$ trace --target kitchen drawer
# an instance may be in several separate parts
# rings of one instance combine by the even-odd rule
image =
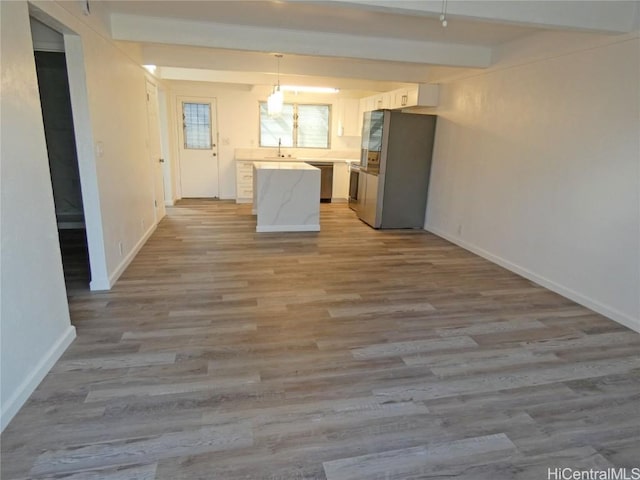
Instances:
[[[240,172],[252,172],[253,170],[253,162],[237,162],[236,167],[237,165],[237,170]]]
[[[238,172],[238,174],[236,178],[237,183],[243,183],[245,182],[252,183],[253,179],[253,175],[252,173],[248,173]]]
[[[252,198],[253,196],[253,188],[249,188],[245,187],[238,190],[237,195],[238,198]]]
[[[236,202],[241,203],[252,202],[253,196],[253,161],[236,161]]]

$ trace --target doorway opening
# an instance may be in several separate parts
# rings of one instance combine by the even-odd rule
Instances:
[[[65,281],[68,295],[78,291],[88,291],[91,277],[85,219],[71,102],[63,35],[31,17],[31,24],[35,61],[51,178],[58,231]]]

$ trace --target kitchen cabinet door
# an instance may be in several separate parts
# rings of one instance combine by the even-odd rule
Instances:
[[[421,84],[417,90],[417,99],[416,104],[420,106],[425,106],[429,107],[438,105],[439,95],[439,86],[434,84]]]
[[[333,165],[333,178],[332,199],[343,200],[348,199],[349,189],[349,167],[348,163],[336,162]]]
[[[409,106],[409,100],[408,89],[400,89],[392,92],[393,94],[393,106],[390,108],[397,109],[401,109]]]
[[[412,88],[407,90],[407,106],[414,106],[418,105],[418,96],[419,88],[420,87],[416,86]]]
[[[372,96],[370,97],[366,97],[366,110],[364,111],[372,111],[377,109],[377,103],[378,97],[376,96]]]
[[[338,101],[338,136],[360,136],[361,132],[359,117],[360,103],[358,99],[343,98]]]
[[[366,110],[366,98],[361,98],[359,101],[358,125],[358,136],[361,136],[362,132],[363,122],[363,116]]]
[[[392,92],[386,92],[382,94],[382,108],[385,109],[390,109],[392,104],[392,96],[393,98]]]

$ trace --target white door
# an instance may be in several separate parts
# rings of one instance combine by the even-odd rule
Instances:
[[[179,143],[181,190],[183,198],[217,198],[219,194],[219,179],[215,98],[206,98],[178,97]]]
[[[164,181],[164,196],[165,206],[169,206],[173,205],[175,196],[174,191],[174,186],[172,179],[174,174],[173,170],[171,150],[169,144],[169,132],[170,130],[168,118],[167,103],[167,95],[162,87],[158,87],[158,99],[160,126],[161,145],[162,157],[164,161],[162,164]]]
[[[155,221],[158,222],[165,216],[164,191],[164,179],[163,164],[164,160],[162,157],[161,148],[160,125],[158,111],[158,101],[157,86],[147,80],[146,84],[149,137],[149,147],[150,159],[153,172],[154,182]]]

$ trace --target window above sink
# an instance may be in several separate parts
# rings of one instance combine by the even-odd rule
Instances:
[[[267,102],[260,102],[260,147],[277,147],[280,140],[282,148],[319,148],[330,149],[331,113],[331,106],[322,104],[297,104],[285,103],[281,114],[277,116],[270,116],[267,111]]]

